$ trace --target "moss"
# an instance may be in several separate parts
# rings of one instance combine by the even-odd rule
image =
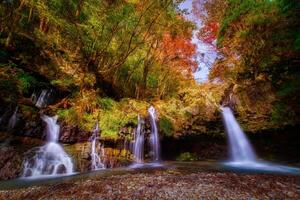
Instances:
[[[24,93],[28,93],[29,89],[38,83],[38,81],[32,76],[26,73],[22,72],[18,77],[18,79],[20,83],[20,88],[23,94]]]
[[[69,124],[76,124],[78,121],[77,113],[75,112],[74,108],[69,108],[71,109],[61,109],[57,110],[56,114],[57,114],[59,118],[63,120]]]
[[[73,78],[68,76],[64,76],[63,79],[52,80],[51,83],[54,86],[62,87],[63,88],[67,88],[72,87],[74,86],[74,82]]]
[[[169,137],[172,136],[172,132],[174,129],[172,122],[166,117],[164,115],[159,121],[159,127],[161,131],[164,135]]]
[[[24,105],[20,105],[21,110],[25,118],[34,118],[39,117],[40,114],[39,113],[37,108],[30,106]]]
[[[95,126],[96,121],[96,117],[95,114],[97,113],[86,113],[88,112],[80,113],[76,112],[76,110],[72,107],[73,108],[65,109],[61,109],[57,110],[56,114],[58,115],[59,119],[70,125],[77,125],[80,129],[88,131],[92,131],[94,126]]]
[[[119,132],[122,127],[126,127],[130,128],[137,126],[137,115],[141,115],[145,117],[148,105],[147,102],[130,99],[123,99],[119,102],[114,101],[109,98],[104,98],[96,100],[102,105],[99,114],[100,127],[102,131],[101,137],[107,138],[111,138],[115,139],[119,137]]]
[[[97,103],[100,107],[101,108],[104,110],[111,110],[114,106],[116,103],[113,99],[109,98],[103,98],[99,97],[98,99],[97,97]]]
[[[121,128],[127,126],[128,124],[132,124],[136,125],[137,123],[137,113],[127,113],[123,112],[119,106],[116,106],[111,109],[113,110],[106,111],[102,111],[99,118],[100,120],[100,125],[102,132],[101,137],[107,138],[111,138],[115,139],[118,138],[118,135]]]
[[[100,126],[101,132],[101,137],[107,139],[117,139],[120,137],[127,137],[127,135],[119,135],[120,129],[127,126],[128,133],[132,132],[132,129],[137,126],[137,116],[140,115],[145,116],[149,105],[147,102],[130,99],[123,99],[119,102],[113,100],[113,99],[105,97],[103,98],[99,97],[95,97],[95,99],[93,95],[87,95],[87,100],[83,101],[81,97],[76,95],[68,101],[72,104],[72,108],[63,109],[61,108],[55,111],[59,118],[59,119],[70,125],[76,125],[83,130],[91,131],[98,120]],[[88,109],[82,109],[84,105]],[[86,105],[88,101],[88,106]]]
[[[11,62],[4,64],[0,64],[0,90],[5,98],[9,101],[16,98],[20,95],[28,94],[30,90],[40,84],[41,84],[35,77],[21,69],[17,67],[20,67],[16,64]]]
[[[181,91],[183,99],[180,100],[174,97],[168,99],[155,101],[150,103],[144,100],[139,100],[128,98],[124,98],[119,101],[116,101],[111,98],[98,96],[96,92],[92,94],[87,93],[70,96],[69,102],[72,107],[67,109],[57,109],[57,116],[68,124],[76,125],[85,130],[91,131],[96,121],[99,121],[101,132],[101,137],[104,139],[132,138],[132,129],[137,126],[137,116],[139,115],[144,118],[148,116],[147,110],[151,104],[155,107],[159,120],[158,125],[162,134],[168,137],[179,136],[175,134],[181,134],[188,122],[190,124],[190,119],[195,117],[208,121],[213,118],[216,111],[216,102],[214,102],[215,97],[219,98],[217,94],[213,93],[216,96],[203,95],[206,90],[217,91],[220,89],[205,85],[200,86],[196,85],[194,87],[187,90]],[[126,128],[126,133],[121,132],[125,126]]]
[[[185,153],[181,153],[176,159],[178,161],[197,161],[198,159],[197,160],[197,155],[189,152],[183,152]]]

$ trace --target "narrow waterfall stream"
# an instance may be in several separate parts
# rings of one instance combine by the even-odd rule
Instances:
[[[274,172],[289,173],[300,173],[300,168],[291,167],[272,163],[257,159],[257,157],[250,143],[245,134],[238,123],[232,111],[229,107],[222,107],[221,109],[224,123],[229,140],[230,157],[229,161],[224,163],[224,165],[234,169],[250,171]]]
[[[141,118],[143,117],[138,116],[138,123],[135,134],[134,146],[133,151],[135,162],[134,164],[130,166],[131,168],[142,167],[154,167],[161,166],[160,161],[161,161],[160,154],[160,143],[158,131],[156,121],[156,112],[153,106],[151,106],[148,110],[151,130],[149,137],[150,151],[150,155],[151,159],[150,163],[145,163],[144,161],[145,147],[145,142],[147,142],[147,138],[148,138],[144,129],[145,123],[144,119]]]
[[[48,90],[44,89],[39,93],[34,92],[31,97],[32,101],[35,105],[35,106],[39,108],[43,108],[43,107],[47,106],[48,102],[48,100],[52,92],[52,90]]]
[[[158,132],[156,121],[156,112],[154,107],[152,105],[148,110],[149,115],[150,119],[151,128],[150,143],[150,144],[152,148],[153,157],[153,161],[158,162],[161,160],[160,155],[160,144]]]
[[[92,137],[91,138],[91,169],[94,170],[105,169],[105,167],[103,163],[102,162],[101,157],[101,153],[103,156],[103,151],[102,147],[100,150],[100,154],[98,153],[96,144],[98,139],[99,129],[99,127],[98,122],[95,126]],[[100,146],[100,143],[99,144]]]
[[[18,105],[15,109],[14,113],[13,114],[10,118],[8,124],[8,129],[13,129],[16,125],[18,118],[17,119]]]
[[[143,163],[144,161],[144,132],[143,127],[145,122],[144,121],[139,115],[138,118],[138,124],[135,135],[134,152],[134,158],[136,163]]]
[[[68,175],[73,173],[73,164],[71,159],[68,154],[64,151],[63,147],[58,143],[60,126],[57,123],[57,116],[52,117],[46,116],[42,116],[42,120],[47,124],[45,132],[46,132],[46,144],[40,147],[35,148],[30,152],[34,156],[29,156],[24,160],[23,165],[23,173],[22,177],[38,178],[46,176]]]

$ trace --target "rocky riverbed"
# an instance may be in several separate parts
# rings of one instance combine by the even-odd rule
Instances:
[[[177,168],[169,168],[167,169],[156,169],[136,171],[136,170],[118,173],[113,172],[105,175],[96,173],[88,176],[44,185],[39,185],[16,189],[8,189],[0,191],[0,199],[6,200],[27,199],[80,199],[84,200],[89,199],[182,199],[274,199],[300,199],[300,176],[261,174],[239,174],[232,172],[224,172],[212,170],[211,171],[199,170],[184,170]]]

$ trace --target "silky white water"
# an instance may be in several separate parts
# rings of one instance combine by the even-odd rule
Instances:
[[[14,128],[16,124],[18,119],[17,119],[18,105],[15,109],[15,110],[13,114],[10,118],[8,124],[8,129],[13,129]]]
[[[138,124],[135,135],[134,152],[134,156],[136,164],[137,163],[143,163],[144,161],[144,133],[143,129],[144,121],[139,115],[138,118]]]
[[[100,151],[101,151],[100,154],[97,152],[96,143],[98,139],[99,130],[99,126],[98,123],[97,123],[94,129],[93,134],[91,138],[91,169],[94,170],[104,169],[105,167],[103,163],[102,162],[101,157],[101,153],[103,156],[104,152],[104,150],[102,147]]]
[[[35,91],[32,95],[31,98],[36,107],[40,108],[48,106],[47,105],[48,101],[50,94],[51,96],[52,90],[44,90],[46,89],[42,90],[40,94],[36,94]]]
[[[156,112],[154,107],[152,105],[148,110],[149,115],[150,119],[151,128],[150,141],[150,145],[152,149],[153,156],[153,160],[156,161],[160,161],[160,144],[158,132],[156,121]]]
[[[29,152],[34,156],[28,156],[23,163],[23,177],[38,178],[46,176],[68,175],[73,173],[73,164],[71,159],[60,144],[58,144],[59,132],[60,128],[57,122],[57,116],[54,117],[42,116],[42,120],[46,123],[46,131],[45,129],[47,143],[43,146],[35,148]]]
[[[149,140],[150,146],[150,153],[152,158],[152,162],[148,163],[144,163],[144,152],[146,136],[145,134],[144,127],[145,122],[139,115],[138,118],[138,124],[135,135],[134,147],[133,151],[134,153],[135,163],[130,166],[131,168],[156,167],[160,167],[163,165],[159,162],[161,161],[160,154],[160,143],[157,126],[156,121],[156,113],[155,108],[151,106],[148,110],[151,128],[150,136]]]
[[[271,172],[290,173],[300,173],[300,169],[298,168],[281,165],[275,164],[257,159],[257,157],[252,147],[245,134],[238,123],[229,107],[222,107],[222,114],[224,123],[229,140],[230,158],[228,162],[224,163],[227,166],[231,168],[255,171]]]
[[[230,108],[226,107],[223,107],[222,110],[223,118],[229,140],[230,156],[230,160],[236,162],[256,161],[256,156],[253,149],[241,128],[235,118]]]

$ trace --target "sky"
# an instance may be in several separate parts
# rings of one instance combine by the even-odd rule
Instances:
[[[211,66],[203,63],[212,63],[216,60],[217,55],[216,51],[211,48],[210,46],[205,44],[195,36],[197,35],[197,30],[196,29],[193,34],[192,43],[196,44],[197,50],[197,58],[199,70],[193,74],[195,78],[198,82],[205,82],[208,80],[209,68]],[[201,22],[200,19],[196,19],[196,18],[192,13],[192,4],[193,0],[186,0],[178,6],[181,9],[187,9],[188,13],[188,14],[184,16],[189,20],[193,22],[199,27],[201,26]],[[205,55],[202,58],[201,55]]]

